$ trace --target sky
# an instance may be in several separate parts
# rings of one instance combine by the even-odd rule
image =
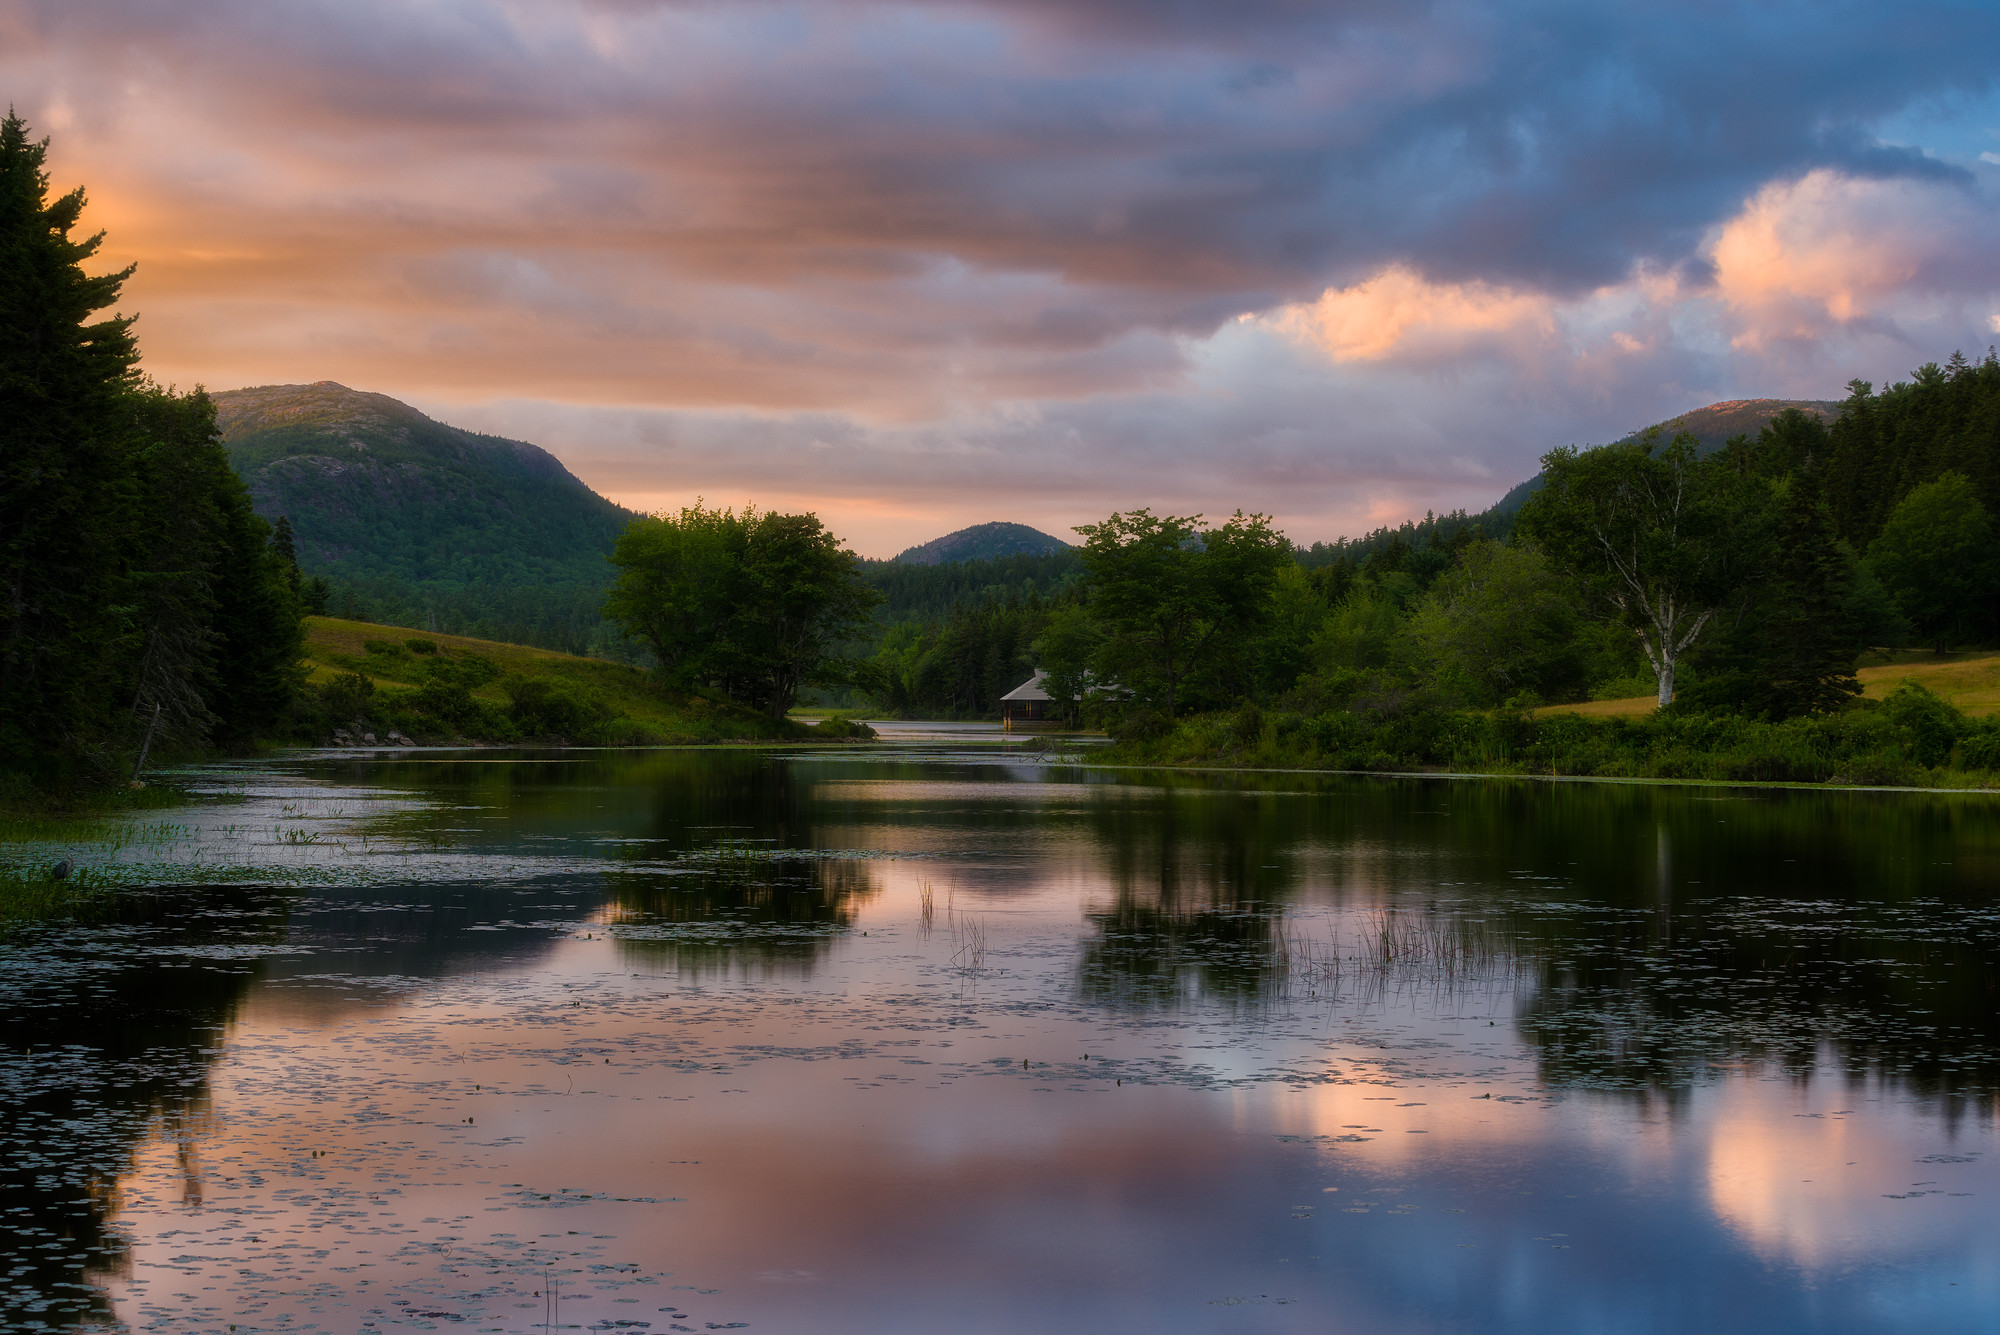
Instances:
[[[1597,443],[1720,399],[1844,397],[1849,379],[1888,383],[1959,349],[1980,357],[2000,329],[2000,4],[1418,0],[816,0],[0,0],[0,93],[51,145],[53,184],[86,185],[106,264],[138,263],[125,292],[152,376],[213,389],[328,380],[396,396],[454,424],[541,443],[605,495],[646,511],[708,502],[816,512],[863,554],[881,557],[970,523],[1011,519],[1057,533],[1139,505],[1179,513],[1266,512],[1302,544],[1494,500],[1554,445]]]

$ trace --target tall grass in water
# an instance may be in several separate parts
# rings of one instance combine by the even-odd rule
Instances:
[[[1434,997],[1462,994],[1474,986],[1512,982],[1516,957],[1507,935],[1483,920],[1389,908],[1370,913],[1350,938],[1337,923],[1326,938],[1281,932],[1277,939],[1277,971],[1288,996],[1319,1000],[1380,1000],[1399,993],[1424,992]]]
[[[111,892],[86,870],[73,871],[63,879],[55,879],[52,864],[0,868],[0,935],[11,927],[68,916],[102,903]]]

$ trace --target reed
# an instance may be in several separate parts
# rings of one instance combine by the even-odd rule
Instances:
[[[1452,914],[1422,913],[1387,907],[1368,914],[1350,939],[1337,924],[1325,938],[1283,931],[1277,936],[1275,966],[1289,994],[1303,988],[1309,999],[1366,999],[1414,989],[1453,994],[1474,986],[1512,980],[1516,956],[1504,934],[1485,921]]]

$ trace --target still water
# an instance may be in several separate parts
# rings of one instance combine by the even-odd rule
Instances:
[[[1464,780],[1104,772],[938,739],[809,753],[682,751],[304,757],[188,775],[209,801],[134,819],[79,856],[142,890],[101,919],[0,943],[0,1321],[7,1330],[1003,1332],[1942,1332],[2000,1330],[2000,797]]]

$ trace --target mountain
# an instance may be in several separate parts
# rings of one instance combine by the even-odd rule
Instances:
[[[1398,541],[1415,547],[1443,541],[1466,524],[1476,524],[1487,538],[1503,539],[1511,529],[1515,515],[1543,482],[1540,473],[1512,487],[1488,509],[1474,515],[1458,512],[1404,523],[1396,528],[1383,527],[1358,538],[1343,537],[1331,542],[1316,542],[1301,551],[1301,560],[1309,566],[1326,565],[1343,558],[1360,561]],[[1698,452],[1705,455],[1721,447],[1730,438],[1739,434],[1754,436],[1763,426],[1788,408],[1797,408],[1830,423],[1838,417],[1843,405],[1838,401],[1769,399],[1721,401],[1658,424],[1667,440],[1683,429],[1696,436]],[[1634,431],[1616,443],[1635,441],[1644,431]]]
[[[599,614],[611,572],[604,559],[632,514],[593,492],[547,452],[532,444],[469,432],[440,422],[393,398],[326,381],[214,393],[225,445],[261,516],[289,516],[302,567],[331,585],[330,611],[350,618],[540,646],[572,653],[632,657],[635,651]]]
[[[990,522],[966,528],[904,551],[894,558],[895,563],[933,566],[958,562],[988,560],[1017,555],[1045,555],[1068,550],[1074,545],[1025,525],[1006,522]]]
[[[1739,434],[1755,437],[1761,428],[1786,410],[1795,408],[1817,417],[1829,424],[1839,416],[1842,406],[1840,401],[1771,399],[1749,399],[1718,402],[1661,423],[1662,436],[1669,438],[1683,430],[1695,435],[1701,453],[1706,454],[1721,447],[1729,438]],[[1636,440],[1643,432],[1633,432],[1624,441]]]
[[[538,584],[605,581],[604,555],[632,514],[593,492],[539,446],[452,428],[392,398],[324,382],[232,390],[214,394],[225,445],[262,516],[289,515],[302,563],[313,573],[345,577],[388,576],[418,582]]]
[[[1797,408],[1830,424],[1840,415],[1841,401],[1769,399],[1750,399],[1718,402],[1658,424],[1665,440],[1684,430],[1695,435],[1699,454],[1708,455],[1738,434],[1755,437],[1761,428],[1787,409]],[[1540,474],[1510,489],[1494,506],[1493,510],[1511,515],[1541,484]],[[1617,443],[1636,441],[1644,431],[1634,431]]]

